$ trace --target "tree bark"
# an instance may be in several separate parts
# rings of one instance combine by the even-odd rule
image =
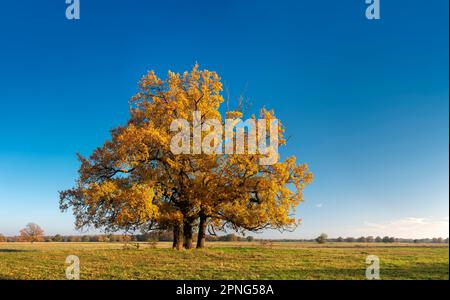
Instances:
[[[183,245],[183,235],[182,228],[181,224],[176,224],[173,229],[173,249],[180,250],[182,249]]]
[[[193,244],[192,240],[193,236],[192,227],[193,227],[191,222],[187,221],[184,221],[183,228],[184,241],[183,246],[187,249],[191,249],[193,248]]]
[[[203,248],[205,247],[206,237],[206,231],[207,221],[207,217],[203,215],[201,215],[200,218],[199,228],[198,232],[197,243],[197,248]]]

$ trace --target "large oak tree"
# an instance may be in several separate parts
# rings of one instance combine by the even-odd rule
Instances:
[[[204,132],[198,141],[201,145],[230,147],[237,150],[236,134],[229,139],[222,139],[226,135],[210,124],[205,124],[205,120],[216,119],[221,126],[225,121],[218,109],[224,100],[221,94],[222,86],[219,76],[214,72],[199,70],[197,64],[191,71],[180,74],[169,72],[165,80],[158,78],[152,70],[140,80],[137,93],[130,101],[130,118],[126,125],[111,130],[111,138],[93,152],[88,158],[78,155],[81,165],[76,186],[60,193],[60,208],[64,211],[71,207],[76,218],[76,228],[91,226],[108,230],[167,229],[173,230],[174,237],[173,248],[193,248],[193,229],[198,228],[197,248],[204,247],[207,228],[213,231],[229,228],[239,231],[257,231],[269,228],[284,229],[295,228],[297,221],[293,214],[296,207],[303,199],[302,190],[313,180],[306,164],[298,164],[293,156],[279,162],[278,152],[250,151],[248,144],[244,145],[243,153],[217,151],[212,153],[196,152],[194,131],[200,128]],[[190,125],[187,137],[190,152],[174,154],[171,148],[171,141],[177,133],[173,131],[173,120],[186,119]],[[258,117],[266,122],[267,128],[275,117],[274,112],[262,109]],[[285,128],[278,122],[277,139],[277,148],[286,144],[283,134]],[[225,117],[237,121],[243,117],[242,111],[227,111]],[[261,159],[276,155],[275,164],[261,164]],[[257,141],[267,139],[259,129],[255,128]],[[256,120],[257,116],[253,115],[249,118]],[[234,132],[234,127],[225,130]],[[199,112],[200,116],[192,113]]]

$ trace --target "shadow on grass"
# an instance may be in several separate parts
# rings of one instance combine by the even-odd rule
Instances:
[[[2,275],[0,276],[0,280],[17,280],[17,278],[13,277],[6,277]]]
[[[35,250],[28,250],[12,249],[0,249],[0,253],[12,253],[27,252],[31,252]]]

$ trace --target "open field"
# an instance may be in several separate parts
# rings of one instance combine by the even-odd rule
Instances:
[[[377,255],[380,259],[380,271],[381,279],[449,279],[449,266],[448,245],[437,244],[331,243],[323,244],[292,242],[276,242],[271,246],[263,246],[256,242],[210,242],[207,249],[177,251],[170,249],[170,243],[158,243],[157,248],[153,249],[147,244],[141,244],[140,249],[125,249],[122,243],[92,243],[0,243],[0,279],[65,279],[65,260],[68,255],[75,255],[80,258],[80,279],[365,279],[365,259],[367,255]]]

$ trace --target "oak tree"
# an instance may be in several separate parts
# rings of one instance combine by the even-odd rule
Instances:
[[[283,230],[294,228],[298,223],[293,213],[296,207],[303,199],[303,189],[313,178],[306,164],[297,163],[294,156],[279,162],[278,147],[286,145],[283,126],[279,120],[277,130],[266,136],[260,125],[269,128],[276,118],[274,112],[264,108],[260,110],[258,126],[249,126],[244,134],[248,141],[250,131],[254,130],[258,146],[269,142],[271,146],[253,151],[249,143],[239,146],[237,132],[243,116],[242,111],[227,111],[223,117],[219,109],[224,100],[222,94],[222,84],[218,75],[207,70],[199,70],[196,64],[190,72],[180,74],[169,71],[166,79],[160,79],[152,70],[140,80],[137,92],[130,101],[130,118],[127,123],[112,130],[110,139],[106,141],[88,157],[78,156],[81,163],[76,187],[60,192],[60,208],[64,211],[72,207],[77,228],[89,226],[111,230],[173,230],[173,248],[193,248],[193,229],[198,228],[197,248],[204,247],[207,227],[215,234],[215,230],[258,231],[268,228]],[[189,151],[181,152],[173,151],[174,142],[187,145]],[[179,120],[185,120],[188,127],[180,129]],[[225,125],[227,119],[233,121],[234,127]],[[208,149],[213,151],[198,151],[198,145]],[[272,147],[272,140],[276,134],[276,147]],[[262,160],[272,160],[271,164],[261,164]],[[256,121],[257,117],[253,115],[249,118]]]
[[[25,228],[23,228],[20,232],[19,239],[20,241],[35,242],[43,241],[44,239],[43,238],[44,232],[37,224],[33,223],[28,223]]]

